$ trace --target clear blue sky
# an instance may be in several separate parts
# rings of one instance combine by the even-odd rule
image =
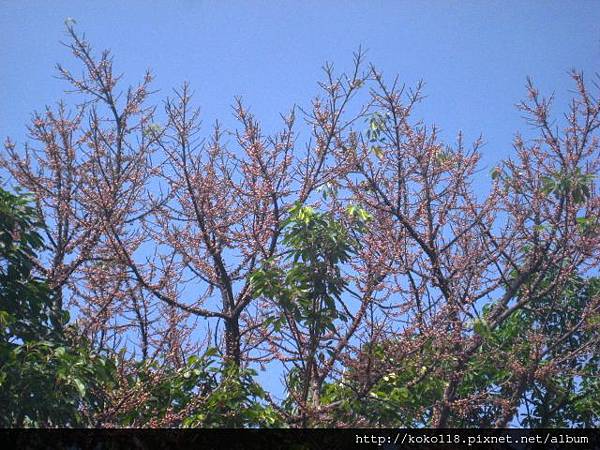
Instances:
[[[71,16],[97,49],[110,48],[114,52],[116,71],[126,73],[126,80],[135,83],[149,66],[156,75],[157,101],[169,94],[171,88],[189,80],[204,113],[204,124],[231,117],[230,105],[233,97],[240,94],[269,129],[293,104],[306,105],[316,91],[322,63],[332,60],[339,69],[350,68],[352,53],[360,45],[368,50],[368,59],[390,76],[397,74],[410,85],[423,78],[428,99],[418,110],[419,116],[442,127],[446,139],[453,140],[458,130],[463,130],[468,140],[484,135],[483,164],[488,167],[511,153],[511,139],[517,129],[527,129],[514,105],[525,95],[525,77],[530,74],[544,93],[556,92],[562,107],[572,86],[566,72],[572,68],[582,69],[589,77],[600,70],[600,1],[374,1],[174,1],[58,1],[0,0],[0,138],[10,136],[22,143],[30,113],[60,98],[65,84],[53,77],[55,62],[71,63],[70,53],[58,43],[64,38],[64,19]],[[275,376],[265,378],[266,387],[277,391]]]
[[[545,93],[555,91],[563,102],[571,86],[566,71],[575,67],[590,75],[600,70],[600,1],[402,1],[191,1],[51,1],[3,0],[0,4],[0,138],[9,135],[21,142],[25,134],[24,125],[33,110],[59,99],[65,83],[54,78],[54,63],[73,61],[59,41],[64,38],[64,19],[72,16],[96,48],[111,48],[115,54],[116,71],[125,72],[128,81],[136,81],[148,66],[156,73],[157,101],[186,79],[192,83],[207,125],[217,118],[230,119],[230,103],[235,95],[241,95],[268,127],[276,123],[278,113],[286,111],[295,103],[306,105],[316,91],[322,62],[332,61],[341,69],[350,67],[352,53],[360,45],[368,49],[368,58],[390,76],[397,74],[410,85],[423,78],[428,98],[418,112],[420,116],[441,126],[447,139],[452,141],[461,128],[470,141],[482,133],[487,143],[483,151],[486,166],[511,153],[510,143],[514,130],[525,127],[513,105],[523,96],[525,76],[531,75]]]

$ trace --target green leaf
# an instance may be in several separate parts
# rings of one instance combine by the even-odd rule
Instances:
[[[473,322],[473,329],[475,333],[483,337],[489,338],[491,335],[491,331],[486,321],[482,319],[478,319]]]
[[[371,147],[371,151],[375,154],[378,159],[382,160],[384,157],[384,153],[381,147],[377,145]]]
[[[85,384],[79,379],[78,378],[74,378],[72,381],[76,388],[80,396],[83,397],[85,396],[86,392]]]

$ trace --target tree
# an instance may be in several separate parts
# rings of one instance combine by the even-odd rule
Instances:
[[[598,278],[586,280],[575,277],[560,298],[544,297],[527,309],[516,311],[498,328],[492,332],[485,319],[492,309],[490,304],[483,311],[484,317],[473,324],[474,332],[485,341],[479,350],[470,358],[465,376],[458,388],[459,395],[468,400],[461,411],[452,415],[449,425],[459,427],[499,427],[519,425],[525,427],[595,427],[600,419],[597,389],[597,375],[599,367],[597,356],[598,337],[595,329],[598,316]],[[360,364],[354,366],[340,382],[326,385],[322,399],[323,403],[335,406],[331,424],[359,424],[365,426],[410,427],[431,426],[435,403],[441,401],[447,380],[444,372],[451,367],[448,363],[440,369],[431,367],[437,356],[433,343],[422,347],[419,354],[411,358],[398,359],[387,356],[396,353],[399,342],[391,340],[373,348],[365,348],[359,357]]]
[[[0,416],[0,425],[4,427],[17,426],[75,426],[93,423],[93,411],[102,408],[104,384],[110,383],[112,366],[108,360],[96,354],[69,329],[64,327],[68,319],[68,313],[59,307],[46,281],[36,276],[33,271],[33,259],[37,251],[43,248],[43,241],[39,233],[40,224],[34,209],[29,206],[29,198],[22,194],[14,195],[0,189],[0,400],[3,406]]]
[[[341,266],[349,261],[359,244],[357,237],[371,216],[358,207],[351,207],[348,212],[354,222],[355,235],[329,214],[318,212],[309,207],[297,204],[291,209],[290,214],[284,225],[283,243],[288,249],[286,253],[287,264],[280,267],[269,261],[252,275],[253,291],[255,295],[270,298],[274,303],[275,313],[266,322],[274,324],[266,338],[278,352],[291,348],[293,368],[289,370],[286,382],[288,397],[286,406],[290,414],[289,418],[296,416],[300,418],[300,423],[303,427],[319,425],[314,414],[319,409],[320,397],[324,382],[331,372],[331,362],[347,343],[348,339],[341,339],[337,332],[339,321],[348,322],[354,317],[342,299],[343,292],[349,289],[342,275]],[[326,363],[327,354],[330,360],[330,364]]]
[[[43,249],[44,243],[39,231],[42,226],[26,195],[13,195],[0,189],[0,333],[0,400],[3,406],[0,422],[3,427],[22,426],[45,427],[86,426],[227,426],[273,426],[281,423],[278,414],[265,404],[265,392],[253,381],[254,371],[229,364],[218,365],[214,359],[217,352],[212,349],[200,358],[192,356],[183,367],[173,368],[155,361],[150,363],[127,360],[121,355],[101,355],[93,351],[74,325],[67,326],[69,314],[58,307],[54,292],[45,280],[34,275],[33,271],[36,252]]]
[[[151,363],[138,363],[123,360],[117,365],[120,369],[115,388],[108,392],[107,406],[95,416],[101,425],[135,427],[270,427],[283,425],[281,418],[273,408],[267,405],[266,392],[254,381],[255,371],[248,369],[241,369],[230,363],[221,363],[216,359],[217,351],[210,348],[203,356],[191,356],[186,364],[178,368],[174,368],[156,361]]]
[[[338,75],[328,63],[311,107],[297,107],[283,117],[281,131],[268,134],[239,98],[233,103],[237,127],[226,130],[217,122],[203,139],[200,116],[187,83],[158,107],[152,100],[150,72],[136,86],[122,88],[108,50],[98,55],[69,22],[67,45],[84,70],[81,76],[59,65],[59,73],[76,95],[72,113],[65,103],[34,116],[29,132],[34,143],[21,148],[8,139],[0,163],[13,179],[32,193],[48,247],[28,257],[31,273],[46,280],[57,312],[69,307],[77,321],[77,333],[86,336],[93,350],[119,356],[120,384],[108,397],[102,423],[168,424],[180,427],[187,405],[209,405],[222,382],[240,386],[239,402],[266,415],[257,420],[233,419],[234,425],[268,423],[275,413],[291,426],[379,424],[424,426],[504,426],[519,419],[527,426],[596,423],[596,415],[583,413],[594,405],[580,396],[594,389],[599,338],[593,331],[599,300],[593,276],[597,271],[600,245],[598,192],[600,105],[578,71],[571,74],[577,90],[562,123],[552,121],[550,104],[528,80],[526,101],[518,106],[534,129],[529,136],[515,135],[513,156],[492,169],[488,193],[476,193],[473,184],[480,167],[479,140],[469,147],[461,136],[451,145],[442,141],[436,128],[414,118],[423,93],[421,83],[412,90],[390,82],[358,52],[350,72]],[[282,402],[260,393],[247,376],[253,368],[282,365],[287,399]],[[215,348],[224,369],[213,380],[189,358],[202,360]],[[128,405],[133,387],[143,393],[150,378],[156,382],[159,401]],[[514,364],[493,369],[489,352],[499,352]],[[202,374],[191,384],[180,378],[195,369]],[[170,382],[182,389],[171,397]],[[194,424],[216,423],[200,417]]]

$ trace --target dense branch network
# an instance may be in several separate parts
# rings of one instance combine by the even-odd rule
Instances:
[[[14,181],[33,193],[37,210],[46,224],[47,249],[36,262],[63,304],[77,312],[78,326],[97,348],[126,349],[133,358],[181,367],[189,357],[216,345],[225,360],[239,367],[282,363],[287,401],[270,400],[291,425],[313,426],[323,422],[336,425],[387,424],[446,426],[465,425],[507,426],[524,405],[533,405],[541,396],[560,397],[560,388],[551,391],[545,381],[554,376],[571,380],[590,368],[583,361],[598,361],[598,334],[592,330],[599,316],[598,290],[588,289],[585,303],[575,301],[590,275],[598,270],[600,198],[594,181],[600,166],[598,139],[600,107],[580,73],[572,72],[577,92],[559,130],[551,119],[550,102],[528,81],[528,99],[518,106],[538,132],[536,138],[514,137],[514,156],[492,169],[489,192],[482,194],[472,187],[480,165],[479,140],[469,147],[460,135],[455,145],[443,144],[437,129],[412,118],[422,98],[422,85],[412,90],[386,80],[376,68],[364,64],[364,53],[357,52],[351,72],[339,75],[327,64],[319,93],[308,109],[296,108],[282,118],[281,131],[268,135],[239,98],[232,108],[238,127],[228,131],[217,122],[205,136],[189,84],[185,84],[158,106],[150,104],[152,75],[147,72],[139,85],[123,89],[108,50],[97,56],[85,38],[68,25],[68,47],[84,70],[80,76],[59,65],[58,71],[79,101],[71,110],[63,102],[34,115],[29,130],[30,142],[22,150],[8,139],[0,163]],[[347,229],[344,239],[359,241],[348,259],[317,270],[339,270],[344,289],[333,301],[339,315],[325,328],[298,319],[278,295],[258,292],[252,276],[266,267],[289,271],[290,242],[284,239],[293,208],[310,207]],[[351,396],[367,410],[354,416],[340,407]],[[507,363],[492,374],[486,359],[491,351]],[[517,317],[530,328],[508,333]],[[325,303],[314,303],[311,314],[325,314]],[[357,229],[356,211],[370,219]],[[562,312],[560,328],[554,325],[558,308]],[[411,402],[411,396],[422,396],[423,402]]]

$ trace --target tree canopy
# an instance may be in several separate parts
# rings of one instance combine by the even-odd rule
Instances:
[[[98,53],[68,22],[69,48],[83,71],[57,67],[72,97],[33,115],[25,145],[6,139],[0,165],[12,188],[0,195],[0,426],[193,427],[507,427],[600,426],[600,280],[600,198],[596,179],[600,168],[600,103],[582,73],[573,71],[574,95],[566,113],[560,117],[530,79],[519,110],[527,119],[527,132],[515,134],[512,156],[491,169],[487,181],[481,181],[480,140],[468,145],[460,135],[455,143],[444,143],[437,128],[414,117],[423,97],[421,84],[410,89],[386,78],[358,52],[351,71],[339,74],[327,63],[316,98],[282,116],[281,130],[269,134],[239,98],[232,106],[237,126],[227,129],[217,122],[205,135],[190,84],[184,84],[161,103],[154,100],[150,71],[136,85],[123,86],[109,51]],[[258,373],[267,370],[281,379],[278,392],[266,392]]]

